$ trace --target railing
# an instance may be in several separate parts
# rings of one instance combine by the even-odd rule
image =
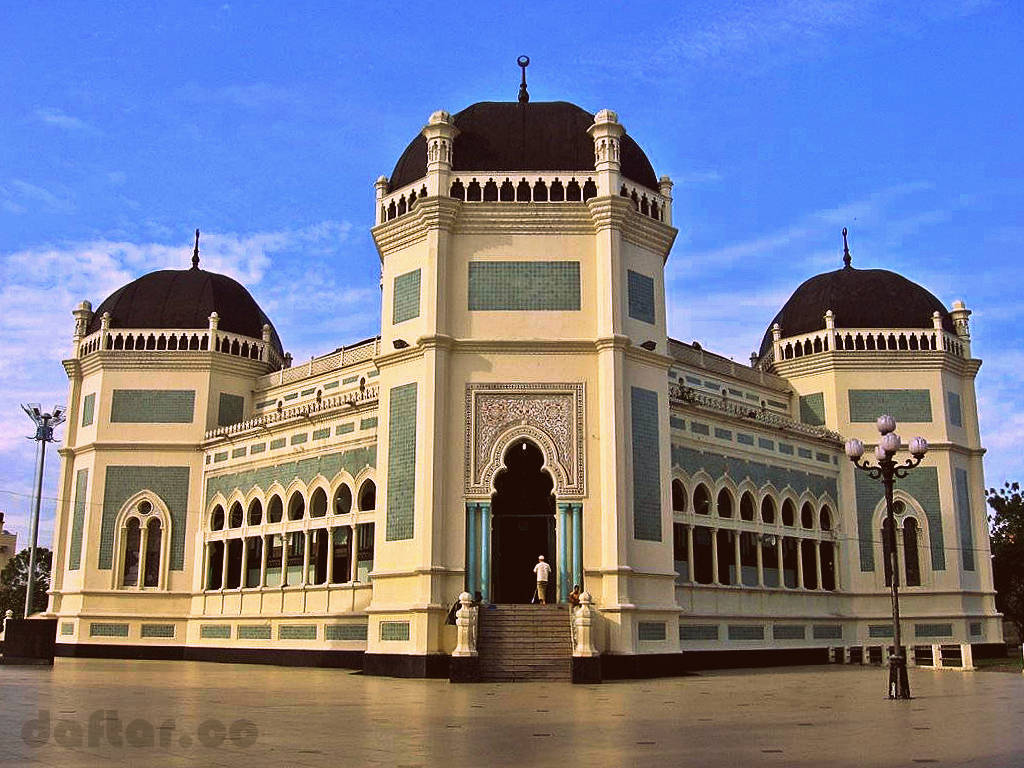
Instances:
[[[306,363],[283,369],[262,376],[256,380],[256,390],[263,390],[335,370],[357,363],[371,360],[379,354],[380,337],[375,337],[352,345],[343,347],[320,357],[312,358]]]
[[[947,352],[965,358],[965,347],[963,341],[956,335],[944,330],[934,329],[894,329],[890,330],[868,329],[823,329],[818,331],[774,341],[772,360],[789,360],[827,351],[866,351]]]
[[[211,351],[264,362],[276,368],[285,362],[270,341],[218,330],[200,329],[102,329],[78,340],[78,357],[82,358],[97,352],[131,352],[148,351],[207,352]]]
[[[456,613],[457,645],[451,656],[456,657],[470,657],[478,655],[478,639],[479,607],[473,603],[472,598],[468,592],[462,592],[459,597],[460,607]]]
[[[593,641],[593,625],[598,613],[593,606],[593,599],[589,592],[584,591],[580,596],[580,605],[574,610],[569,610],[572,617],[573,632],[572,639],[573,645],[572,656],[577,657],[596,657],[598,653]]]
[[[289,408],[284,408],[264,415],[256,416],[241,422],[207,431],[204,436],[206,440],[233,435],[257,428],[266,427],[274,423],[302,416],[310,416],[342,406],[352,407],[377,400],[379,387],[373,386],[362,390]]]
[[[732,401],[698,392],[690,387],[680,386],[669,386],[670,400],[724,413],[733,416],[753,421],[774,429],[779,429],[824,440],[841,445],[845,441],[841,435],[825,428],[808,425],[754,406]]]
[[[482,171],[453,172],[448,192],[449,197],[469,203],[497,202],[502,203],[535,203],[552,204],[584,202],[597,195],[597,186],[594,179],[595,173],[574,171],[522,172],[507,174]],[[377,224],[398,218],[413,210],[417,201],[428,194],[426,187],[420,180],[382,197],[377,215]],[[671,201],[664,195],[626,180],[619,190],[620,196],[630,199],[639,214],[663,222],[670,213],[667,209]]]

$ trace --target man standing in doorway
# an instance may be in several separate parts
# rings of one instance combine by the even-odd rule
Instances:
[[[546,594],[549,577],[551,569],[548,563],[546,563],[543,555],[540,555],[534,569],[537,579],[537,589],[536,594],[537,598],[541,604],[546,604]]]

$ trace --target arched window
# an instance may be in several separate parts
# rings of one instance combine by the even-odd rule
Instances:
[[[160,520],[152,517],[146,525],[146,541],[145,558],[143,568],[143,587],[158,587],[160,583],[162,543],[162,526]]]
[[[694,492],[694,510],[696,514],[705,515],[709,515],[711,510],[711,503],[710,494],[706,486],[699,483]]]
[[[122,586],[137,586],[139,574],[141,538],[141,526],[138,518],[128,518],[124,533],[124,547],[122,581]]]
[[[798,540],[790,537],[785,537],[782,541],[784,587],[794,589],[798,587],[798,559],[800,555],[798,544]]]
[[[903,520],[903,537],[905,572],[905,586],[921,586],[921,574],[918,543],[918,524],[914,518],[910,517]]]
[[[701,526],[696,526],[693,531],[694,565],[694,580],[700,584],[710,584],[714,582],[712,549],[713,545],[712,529]]]
[[[239,502],[235,502],[231,507],[229,513],[229,528],[240,528],[243,523],[243,512],[241,504]]]
[[[811,529],[814,525],[814,514],[813,509],[810,503],[805,502],[801,509],[801,526],[806,529]]]
[[[793,526],[795,521],[795,507],[791,500],[786,499],[784,502],[782,508],[782,524],[785,526]]]
[[[246,557],[246,569],[244,587],[251,588],[260,586],[261,568],[263,545],[263,536],[250,537],[245,539],[245,546],[247,550]]]
[[[728,518],[733,518],[733,502],[732,497],[728,490],[723,488],[719,493],[717,499],[717,510],[719,517]]]
[[[755,505],[753,496],[750,492],[746,492],[741,496],[740,509],[740,515],[741,519],[749,521],[754,520],[755,514]]]
[[[826,505],[822,507],[820,514],[820,526],[821,530],[826,531],[832,530],[833,523],[831,509]]]
[[[359,507],[360,511],[368,511],[376,509],[376,488],[375,484],[372,480],[368,479],[363,482],[359,492]]]
[[[770,497],[766,496],[763,500],[761,506],[761,517],[763,522],[771,524],[775,524],[776,514],[776,506],[774,500]]]
[[[253,526],[260,525],[262,522],[263,510],[262,505],[259,499],[255,499],[249,504],[248,519],[248,525]]]
[[[305,513],[305,501],[300,491],[295,491],[290,498],[288,508],[288,519],[293,521],[302,519]]]
[[[211,516],[210,528],[214,531],[218,531],[224,529],[225,520],[224,509],[218,504],[214,509],[214,510]]]
[[[316,488],[313,493],[310,500],[310,517],[314,518],[326,516],[327,511],[327,499],[326,492],[321,488]]]
[[[804,588],[813,590],[818,588],[817,577],[817,571],[815,547],[815,542],[810,539],[801,539],[801,550],[802,562],[803,584]]]
[[[672,507],[673,511],[682,512],[686,512],[686,492],[681,481],[677,479],[672,481]]]
[[[268,506],[268,522],[273,523],[281,522],[283,515],[283,504],[280,496],[275,495],[271,497]]]
[[[351,512],[352,508],[352,492],[348,485],[343,483],[339,486],[334,495],[334,500],[333,504],[334,514],[347,514]]]
[[[889,519],[887,518],[882,521],[881,534],[883,549],[883,562],[885,582],[886,586],[891,586],[892,582],[891,552],[894,541],[892,534],[893,529]]]

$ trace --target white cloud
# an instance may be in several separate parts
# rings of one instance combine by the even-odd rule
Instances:
[[[34,111],[32,114],[33,119],[48,125],[71,131],[95,131],[94,127],[79,118],[67,114],[60,109],[50,108],[42,108]]]

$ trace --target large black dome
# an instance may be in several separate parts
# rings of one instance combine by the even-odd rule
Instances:
[[[594,121],[594,115],[569,102],[479,102],[452,116],[459,131],[453,149],[453,170],[460,171],[594,171],[594,141],[586,132]],[[426,176],[427,140],[420,134],[411,142],[396,164],[389,182],[390,189],[395,190]],[[621,141],[620,154],[621,172],[624,177],[654,190],[658,190],[658,180],[648,158],[633,139],[625,134]]]
[[[799,286],[772,321],[762,340],[759,355],[763,357],[772,350],[772,326],[778,322],[784,338],[811,332],[825,328],[824,313],[832,309],[836,328],[933,328],[932,316],[937,310],[942,318],[943,326],[947,331],[955,332],[951,318],[941,301],[923,287],[894,272],[878,269],[861,270],[849,266],[812,277]]]
[[[104,300],[94,312],[87,332],[99,331],[102,315],[108,311],[111,316],[111,327],[137,329],[205,329],[209,327],[209,315],[216,310],[219,316],[219,329],[261,340],[264,323],[271,325],[271,342],[278,353],[284,355],[281,342],[269,319],[249,293],[240,283],[224,275],[194,268],[186,270],[160,270],[145,275],[121,287]]]

